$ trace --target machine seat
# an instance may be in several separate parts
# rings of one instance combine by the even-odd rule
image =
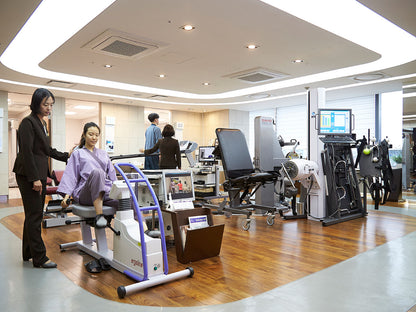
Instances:
[[[275,174],[264,172],[260,172],[258,173],[254,173],[247,175],[239,177],[234,178],[230,178],[229,181],[233,184],[235,184],[240,185],[240,184],[249,182],[252,183],[263,183],[272,180],[275,176]]]
[[[77,204],[73,204],[72,207],[72,213],[78,216],[85,218],[95,218],[96,214],[94,206],[85,206]],[[114,215],[116,212],[116,208],[109,206],[103,206],[103,214],[106,215]]]

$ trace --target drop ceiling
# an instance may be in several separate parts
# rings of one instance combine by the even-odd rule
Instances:
[[[40,63],[40,67],[51,71],[170,91],[175,91],[200,95],[213,95],[298,78],[376,61],[380,58],[379,54],[307,22],[258,0],[213,0],[209,1],[189,0],[165,0],[141,1],[117,0],[54,51]],[[66,81],[75,85],[53,91],[55,95],[75,100],[105,102],[172,109],[201,111],[231,108],[245,110],[275,105],[281,101],[273,98],[280,96],[302,93],[309,87],[335,88],[347,85],[359,85],[350,75],[333,79],[269,90],[266,97],[249,94],[228,99],[198,100],[149,92],[139,92]],[[18,1],[12,0],[2,0],[0,7],[0,55],[4,51],[41,1],[35,0]],[[416,36],[416,2],[409,0],[364,0],[359,2],[385,17],[411,34]],[[0,89],[17,94],[31,94],[34,89],[33,85],[46,85],[54,77],[38,77],[20,73],[0,64]],[[402,65],[382,69],[376,72],[388,78],[416,74],[416,60]],[[256,79],[265,73],[277,73],[277,77],[253,82],[238,78],[243,73]],[[404,99],[404,112],[416,113],[416,102],[414,97]],[[416,83],[416,76],[395,81],[404,84]],[[186,33],[181,27],[186,24],[192,24],[196,28]],[[259,46],[251,51],[246,46],[253,43]],[[38,45],[49,38],[39,36]],[[348,88],[352,97],[356,88]],[[294,59],[302,59],[302,63],[293,63]],[[262,98],[253,105],[252,99]],[[150,47],[142,50],[133,46]],[[130,56],[122,51],[132,51]],[[357,21],[351,16],[352,25]],[[13,82],[31,84],[25,86]],[[378,88],[383,91],[384,83]],[[360,27],[370,27],[364,23]],[[91,91],[97,94],[82,93]],[[108,63],[112,68],[105,68]],[[163,79],[158,74],[165,74]]]

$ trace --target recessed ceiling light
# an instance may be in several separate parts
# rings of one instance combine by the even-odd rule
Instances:
[[[111,64],[107,64],[103,66],[106,68],[110,68],[113,66]]]
[[[254,44],[251,44],[247,46],[248,49],[253,50],[259,47],[260,46],[258,46]]]
[[[67,111],[66,110],[65,115],[75,115],[76,113],[71,111]]]
[[[208,82],[205,82],[201,83],[205,86],[207,86],[211,84]]]
[[[301,63],[305,62],[301,59],[296,59],[291,62],[295,63]]]
[[[353,80],[360,81],[369,81],[381,79],[386,77],[385,74],[381,73],[373,73],[369,74],[366,74],[358,75],[354,77],[353,76]]]
[[[159,74],[158,78],[159,77],[160,78],[164,78],[167,76],[164,74]]]
[[[182,26],[181,28],[186,31],[190,31],[195,29],[195,27],[189,24]]]

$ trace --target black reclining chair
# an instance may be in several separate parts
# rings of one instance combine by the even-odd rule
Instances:
[[[224,190],[228,192],[229,196],[229,205],[221,208],[225,211],[231,213],[244,214],[248,217],[243,223],[243,229],[248,230],[250,226],[250,218],[252,211],[256,209],[264,211],[268,214],[267,223],[271,226],[274,222],[276,208],[267,206],[253,204],[249,198],[263,185],[267,183],[275,183],[279,175],[277,172],[256,172],[251,159],[245,137],[241,131],[237,129],[217,128],[216,133],[218,140],[221,158],[226,180],[223,184]]]

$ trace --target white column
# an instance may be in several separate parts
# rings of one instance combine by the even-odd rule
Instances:
[[[66,144],[66,134],[65,111],[65,98],[55,97],[55,103],[53,107],[51,117],[50,115],[51,121],[51,146],[61,152],[65,152]],[[65,162],[59,161],[52,158],[51,170],[64,170],[66,165]]]
[[[323,150],[323,143],[319,140],[317,128],[319,121],[316,116],[318,113],[318,108],[325,108],[325,88],[314,88],[308,91],[308,101],[309,127],[308,144],[310,159],[318,164],[319,170],[318,176],[320,187],[319,189],[312,188],[310,192],[310,207],[309,211],[311,217],[320,218],[326,217],[326,208],[325,185],[325,180],[323,172],[321,157],[321,153]]]
[[[0,155],[0,199],[5,201],[8,197],[8,179],[9,175],[8,148],[8,92],[4,91],[0,91],[0,142],[1,146]]]

